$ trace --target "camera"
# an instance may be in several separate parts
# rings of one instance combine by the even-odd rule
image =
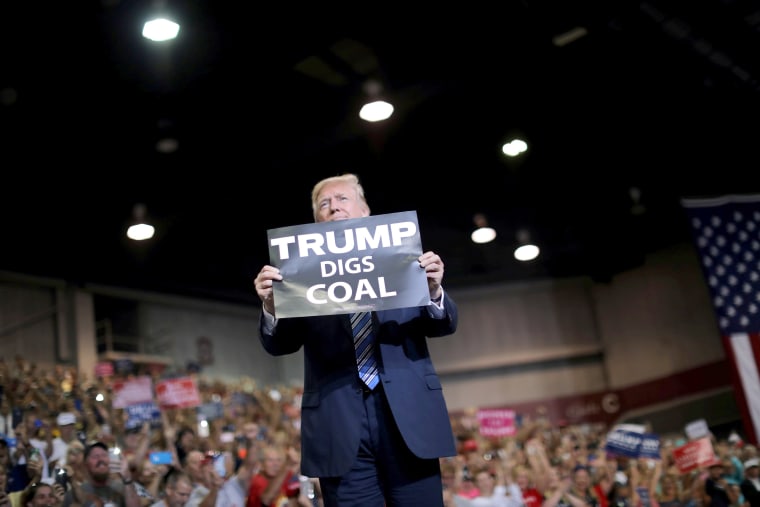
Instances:
[[[69,481],[69,477],[66,468],[58,468],[54,474],[54,478],[56,483],[61,485],[65,489],[66,489]]]

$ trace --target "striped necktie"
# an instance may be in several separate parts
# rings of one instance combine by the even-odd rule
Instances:
[[[379,381],[377,365],[376,359],[374,353],[374,333],[372,327],[372,317],[371,312],[360,312],[351,314],[351,324],[354,340],[359,375],[362,380],[370,389],[374,389]]]

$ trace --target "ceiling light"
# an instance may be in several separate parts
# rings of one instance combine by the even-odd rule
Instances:
[[[540,253],[540,248],[532,242],[528,231],[524,229],[517,230],[517,237],[519,245],[515,250],[513,254],[516,259],[522,262],[530,261],[538,257]]]
[[[139,224],[135,224],[129,227],[127,232],[127,236],[132,240],[141,241],[149,239],[153,237],[154,233],[154,227],[148,224],[141,223]]]
[[[139,203],[134,206],[133,211],[134,223],[128,228],[127,233],[128,238],[137,241],[141,241],[149,239],[153,237],[155,231],[154,227],[146,222],[146,208],[144,204]]]
[[[477,228],[471,233],[471,240],[475,243],[482,244],[490,242],[494,240],[496,236],[496,231],[492,228],[488,226],[486,218],[483,214],[476,214],[473,218],[475,224]]]
[[[538,246],[532,244],[519,246],[514,252],[515,259],[523,262],[532,260],[536,258],[540,254],[540,250]]]
[[[394,111],[394,107],[389,103],[381,100],[377,100],[366,104],[362,107],[359,113],[360,118],[369,122],[375,122],[384,120],[390,117]]]
[[[521,139],[516,139],[504,144],[502,147],[502,152],[506,155],[511,157],[515,157],[524,152],[527,151],[527,143]]]
[[[160,42],[173,39],[177,37],[179,30],[179,24],[164,18],[158,18],[153,20],[146,22],[143,27],[142,35],[146,38],[153,41]]]

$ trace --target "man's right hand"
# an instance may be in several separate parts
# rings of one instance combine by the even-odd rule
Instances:
[[[262,302],[264,309],[270,314],[275,315],[274,299],[273,294],[273,281],[281,281],[282,279],[278,268],[269,265],[265,265],[256,277],[254,281],[254,285],[257,293]]]

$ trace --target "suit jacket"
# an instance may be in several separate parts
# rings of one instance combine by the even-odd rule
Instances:
[[[757,489],[750,479],[746,478],[740,482],[740,489],[743,495],[745,500],[749,503],[750,507],[756,507],[760,506],[760,490]]]
[[[302,473],[312,477],[332,477],[344,475],[350,468],[358,453],[360,434],[360,415],[363,411],[363,389],[358,374],[349,315],[336,315],[278,319],[273,335],[266,334],[262,324],[259,330],[261,343],[268,353],[277,356],[297,352],[302,346],[304,353],[304,390],[301,409]],[[447,294],[443,299],[444,319],[433,319],[427,307],[419,307],[379,311],[372,313],[377,344],[380,381],[401,435],[411,452],[421,458],[436,458],[456,455],[455,440],[440,381],[432,363],[426,339],[454,334],[457,326],[457,306]]]

